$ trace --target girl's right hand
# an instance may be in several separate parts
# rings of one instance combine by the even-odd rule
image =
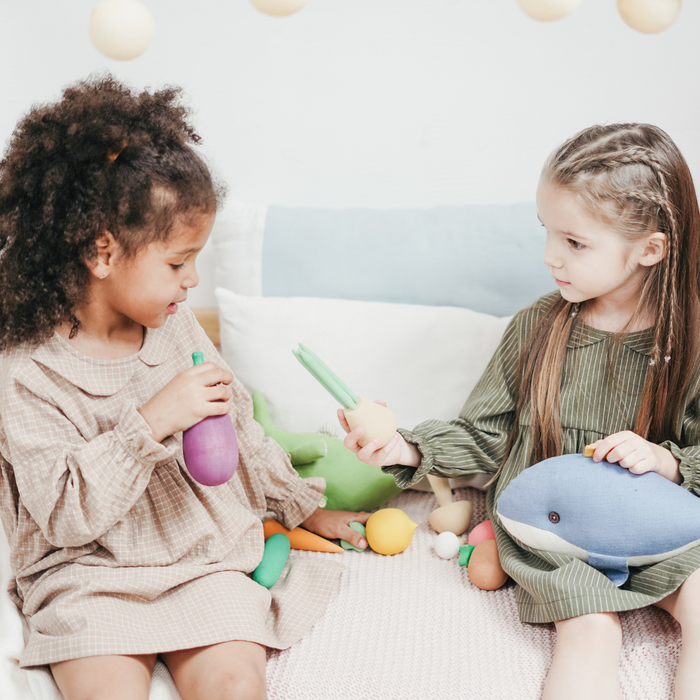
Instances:
[[[380,467],[398,464],[419,467],[421,459],[421,454],[413,444],[407,442],[397,431],[389,442],[384,448],[379,447],[379,441],[377,437],[362,448],[358,442],[364,434],[364,430],[360,427],[351,430],[344,413],[342,409],[338,409],[338,418],[341,426],[347,434],[343,442],[345,447],[355,453],[359,460],[372,466]],[[377,401],[381,406],[387,406],[383,401]]]
[[[151,429],[153,439],[160,442],[167,437],[191,427],[208,416],[230,413],[232,392],[230,385],[234,378],[231,372],[211,362],[201,364],[195,365],[178,374],[142,406],[138,410]]]

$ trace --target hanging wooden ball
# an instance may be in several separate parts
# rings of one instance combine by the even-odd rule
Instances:
[[[618,11],[625,23],[637,31],[650,34],[664,31],[673,24],[681,10],[681,0],[617,0]]]
[[[95,47],[104,55],[115,60],[131,60],[143,54],[151,42],[154,32],[154,19],[149,9],[139,0],[103,0],[94,7],[89,20],[89,36]]]
[[[581,0],[517,0],[518,4],[524,12],[535,20],[544,21],[552,21],[560,19],[571,13],[579,4]]]
[[[302,9],[307,4],[309,0],[251,0],[251,3],[260,11],[268,15],[275,16],[288,16]]]

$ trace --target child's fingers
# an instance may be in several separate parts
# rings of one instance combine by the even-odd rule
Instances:
[[[338,409],[337,412],[338,418],[342,428],[344,429],[346,433],[352,432],[348,423],[344,412],[342,409]]]
[[[364,448],[359,447],[358,440],[363,436],[364,432],[362,428],[356,428],[353,430],[349,431],[344,440],[343,443],[346,448],[349,449],[359,456],[359,452]]]
[[[354,521],[364,525],[372,514],[372,513],[367,512],[363,512],[351,513],[351,517],[349,521],[350,522]]]
[[[212,386],[218,384],[230,384],[233,380],[233,375],[230,371],[219,366],[211,362],[193,366],[186,371],[191,373],[197,377],[197,380],[207,386]]]
[[[343,525],[340,532],[339,537],[362,549],[367,548],[367,541],[360,533],[347,525]]]

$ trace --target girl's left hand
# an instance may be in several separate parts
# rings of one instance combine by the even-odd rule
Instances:
[[[363,549],[367,547],[367,541],[355,530],[349,527],[349,522],[358,522],[364,525],[372,513],[327,510],[319,508],[300,525],[305,529],[309,530],[323,537],[331,539],[339,538],[344,539],[356,546]]]
[[[609,462],[617,464],[635,474],[641,474],[652,471],[656,472],[673,482],[680,484],[682,480],[678,462],[671,452],[665,448],[648,441],[632,431],[622,431],[608,436],[591,444],[595,451],[592,458],[596,463],[605,459]]]

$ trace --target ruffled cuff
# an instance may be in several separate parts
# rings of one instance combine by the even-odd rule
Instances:
[[[660,446],[668,449],[679,462],[679,469],[683,479],[681,486],[692,492],[696,495],[700,495],[700,481],[698,477],[699,464],[697,459],[689,459],[690,455],[671,441],[663,441]]]
[[[293,529],[305,521],[317,508],[325,506],[324,492],[326,487],[325,479],[321,477],[299,478],[299,484],[290,485],[289,496],[283,500],[276,500],[268,499],[268,506],[275,514],[276,519],[289,529]]]
[[[383,472],[393,475],[397,486],[404,489],[410,488],[422,480],[432,470],[434,463],[434,452],[429,442],[423,438],[420,434],[410,430],[399,428],[397,431],[403,436],[406,441],[415,444],[422,456],[421,461],[418,467],[414,467],[403,465],[390,465],[382,467]]]
[[[151,428],[133,404],[126,404],[122,409],[118,422],[114,429],[114,436],[127,454],[138,462],[154,465],[172,460],[177,450],[177,446],[167,447],[163,444],[155,441],[152,436]]]

